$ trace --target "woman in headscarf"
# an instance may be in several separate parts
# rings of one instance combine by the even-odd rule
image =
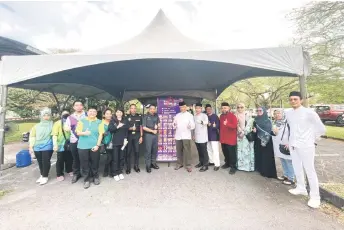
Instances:
[[[127,120],[124,116],[124,111],[121,109],[117,109],[115,115],[114,119],[111,120],[108,127],[108,131],[111,132],[112,136],[113,151],[112,160],[112,170],[114,173],[114,177],[115,181],[123,180],[124,178],[123,174],[122,174],[124,163],[124,150],[128,142],[127,139],[129,124]]]
[[[262,176],[270,178],[277,178],[274,154],[273,147],[272,138],[271,138],[273,134],[272,129],[272,124],[268,116],[266,109],[263,107],[258,107],[257,112],[257,116],[255,119],[253,131],[257,134],[254,146],[255,158],[255,163],[256,171],[260,172]]]
[[[72,167],[73,159],[69,144],[70,144],[70,131],[66,132],[63,128],[67,119],[69,116],[69,112],[67,111],[63,111],[62,114],[61,119],[55,122],[53,128],[52,132],[53,140],[54,151],[57,152],[56,170],[57,178],[58,181],[62,181],[65,179],[64,176],[64,171],[70,175],[71,176],[73,176],[73,172]]]
[[[253,125],[254,120],[250,116],[246,115],[245,110],[245,106],[242,102],[237,105],[237,109],[236,116],[238,120],[238,124],[237,131],[238,129],[237,142],[237,168],[238,170],[247,171],[254,171],[254,142],[250,142],[247,138],[246,135],[252,131]]]
[[[45,107],[40,113],[41,121],[32,128],[30,133],[29,148],[31,155],[35,155],[38,163],[40,172],[40,176],[36,182],[42,185],[46,184],[48,181],[48,177],[51,165],[51,159],[53,151],[53,143],[51,133],[52,135],[53,122],[51,119],[51,110]]]
[[[276,157],[280,158],[282,166],[283,171],[283,175],[278,177],[278,180],[287,185],[293,185],[294,183],[294,172],[292,163],[292,159],[290,155],[283,154],[280,150],[280,144],[287,146],[288,146],[289,142],[289,125],[287,124],[285,116],[284,111],[276,110],[274,114],[275,119],[273,129],[273,131],[276,136],[272,136],[274,149],[275,157]]]

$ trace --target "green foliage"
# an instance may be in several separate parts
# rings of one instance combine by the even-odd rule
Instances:
[[[344,96],[341,90],[344,86],[344,6],[344,2],[336,1],[332,2],[326,1],[319,1],[315,2],[311,2],[303,7],[294,10],[288,17],[295,22],[297,30],[295,43],[304,47],[310,53],[312,62],[312,74],[308,80],[308,87],[310,95],[314,95],[311,103],[344,103]]]
[[[235,104],[241,102],[245,104],[247,108],[256,108],[257,106],[274,107],[280,107],[281,104],[286,105],[289,92],[298,89],[298,78],[274,77],[261,77],[257,78],[248,79],[240,81],[229,87],[221,94],[219,98],[219,102],[225,101],[231,104]]]

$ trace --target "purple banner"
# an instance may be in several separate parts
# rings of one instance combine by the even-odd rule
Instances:
[[[174,135],[175,130],[173,128],[173,120],[176,114],[180,112],[178,103],[183,100],[179,98],[174,98],[168,97],[170,98],[157,98],[158,113],[161,123],[159,131],[158,144],[157,161],[163,161],[167,162],[172,161],[177,161],[176,147]]]

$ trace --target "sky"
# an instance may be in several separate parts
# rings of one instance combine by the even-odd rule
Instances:
[[[133,37],[141,32],[150,22],[161,8],[175,26],[186,36],[198,41],[232,49],[242,49],[272,47],[292,44],[295,28],[293,23],[285,17],[293,8],[297,8],[309,2],[308,0],[201,0],[188,1],[156,0],[115,0],[111,1],[0,1],[0,35],[19,41],[45,51],[52,49],[77,49],[83,51],[94,50],[117,44]]]

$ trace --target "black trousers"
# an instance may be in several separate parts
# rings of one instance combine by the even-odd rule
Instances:
[[[72,153],[69,151],[65,151],[61,152],[57,152],[57,156],[56,169],[57,177],[63,176],[64,174],[64,172],[69,173],[73,172],[72,166],[73,160]]]
[[[125,156],[125,161],[126,167],[129,171],[131,169],[132,155],[133,152],[134,156],[134,166],[138,166],[139,164],[139,145],[140,133],[135,134],[131,134],[131,132],[128,136],[128,143],[127,150]]]
[[[92,152],[91,149],[78,149],[79,157],[80,159],[80,163],[82,174],[85,177],[84,182],[93,180],[91,179],[94,178],[98,178],[99,176],[98,171],[99,167],[100,155],[99,151],[95,152]]]
[[[46,177],[48,177],[51,166],[51,159],[53,152],[53,150],[49,150],[47,151],[36,151],[34,152],[38,163],[41,176]]]
[[[209,158],[207,148],[207,143],[196,143],[196,145],[198,152],[199,156],[199,160],[200,164],[204,166],[208,166],[209,162]]]
[[[78,143],[70,143],[70,146],[73,159],[72,167],[73,171],[73,174],[79,176],[81,175],[80,170],[80,159],[77,146]]]
[[[146,145],[145,159],[146,167],[150,167],[152,165],[150,164],[155,164],[156,162],[158,147],[158,139],[157,135],[147,133],[144,135],[145,147]]]
[[[237,156],[236,145],[221,144],[222,149],[224,156],[225,159],[224,160],[226,165],[230,166],[232,168],[236,168],[237,160]]]
[[[122,146],[113,146],[112,159],[112,170],[114,174],[114,176],[116,176],[120,174],[122,174],[124,163],[124,152],[121,150]]]
[[[112,169],[113,154],[113,150],[111,149],[106,149],[106,158],[104,170],[104,173],[108,173],[110,176],[114,176],[114,173]]]

